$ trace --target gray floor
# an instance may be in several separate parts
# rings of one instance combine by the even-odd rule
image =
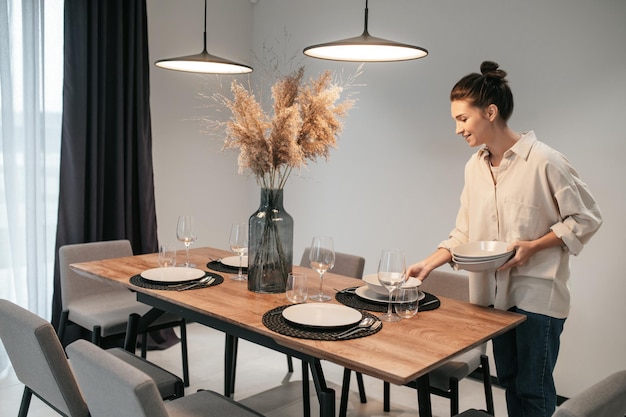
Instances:
[[[294,361],[295,373],[288,374],[285,356],[244,341],[240,341],[235,399],[244,403],[269,417],[283,417],[302,416],[301,383],[300,361]],[[191,386],[185,392],[190,393],[202,388],[223,392],[223,372],[224,334],[194,323],[188,327],[190,355]],[[361,405],[353,377],[348,411],[348,416],[387,416],[391,417],[418,416],[416,391],[406,387],[392,386],[391,393],[392,407],[389,413],[383,412],[383,386],[382,381],[364,376],[368,402]],[[5,416],[17,416],[23,388],[12,371],[0,376],[0,415]],[[461,397],[460,409],[475,408],[484,408],[484,396],[481,383],[474,380],[462,380],[460,386]],[[175,373],[180,374],[180,346],[176,345],[164,351],[148,352],[148,359]],[[328,385],[336,390],[338,410],[340,387],[343,369],[331,363],[322,362]],[[54,417],[59,416],[34,396],[28,417]],[[436,417],[449,417],[449,401],[432,395],[433,413]],[[494,398],[497,417],[506,415],[503,391],[494,386]],[[312,416],[319,415],[314,389],[311,382]]]

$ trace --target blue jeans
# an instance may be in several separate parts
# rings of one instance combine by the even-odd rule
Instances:
[[[505,390],[508,413],[508,417],[549,417],[555,412],[557,397],[553,377],[553,371],[555,367],[560,345],[560,336],[562,332],[565,320],[525,311],[514,307],[510,311],[524,314],[527,318],[521,325],[493,340],[493,350],[498,380]]]

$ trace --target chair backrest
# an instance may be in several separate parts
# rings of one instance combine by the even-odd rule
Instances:
[[[565,401],[557,410],[552,417],[623,417],[626,413],[626,370],[621,370],[609,376],[593,385],[581,393]]]
[[[91,412],[91,417],[108,417],[112,415],[118,415],[126,417],[169,417],[155,383],[149,376],[97,346],[84,340],[79,340],[67,346],[66,351],[80,387]]]
[[[121,289],[98,281],[86,279],[78,274],[70,268],[70,264],[75,263],[130,256],[133,255],[131,244],[128,240],[115,240],[111,241],[96,242],[66,245],[59,248],[60,281],[61,285],[61,294],[63,309],[67,309],[69,303],[73,300],[86,296],[113,291],[120,291]]]
[[[427,279],[425,279],[420,287],[421,290],[432,294],[455,299],[467,302],[469,301],[469,277],[465,275],[455,273],[445,272],[437,270],[433,270],[429,275]]]
[[[89,417],[89,412],[72,373],[61,344],[51,324],[42,318],[27,310],[7,300],[0,299],[0,336],[18,379],[26,386],[56,409],[71,417]]]
[[[339,252],[335,252],[335,265],[330,271],[331,273],[362,279],[365,263],[365,258],[358,256]],[[306,248],[303,253],[300,264],[300,266],[311,268],[309,258],[310,248]]]

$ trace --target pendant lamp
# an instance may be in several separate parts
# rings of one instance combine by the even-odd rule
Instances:
[[[322,44],[310,46],[303,50],[303,54],[316,58],[340,61],[371,62],[387,62],[411,60],[425,57],[428,53],[427,49],[420,47],[396,42],[371,36],[368,31],[368,1],[366,0],[364,32],[359,36]]]
[[[207,1],[205,0],[204,17],[204,28],[203,51],[199,54],[161,60],[155,62],[155,65],[162,68],[187,72],[217,74],[238,74],[249,73],[253,71],[252,67],[207,53],[206,41],[207,9]]]

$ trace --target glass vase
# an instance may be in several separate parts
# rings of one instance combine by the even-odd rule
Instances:
[[[249,217],[248,268],[248,290],[259,293],[278,293],[285,292],[287,278],[292,269],[293,261],[293,219],[285,210],[283,206],[283,189],[272,189],[262,188],[261,192],[259,209]]]

